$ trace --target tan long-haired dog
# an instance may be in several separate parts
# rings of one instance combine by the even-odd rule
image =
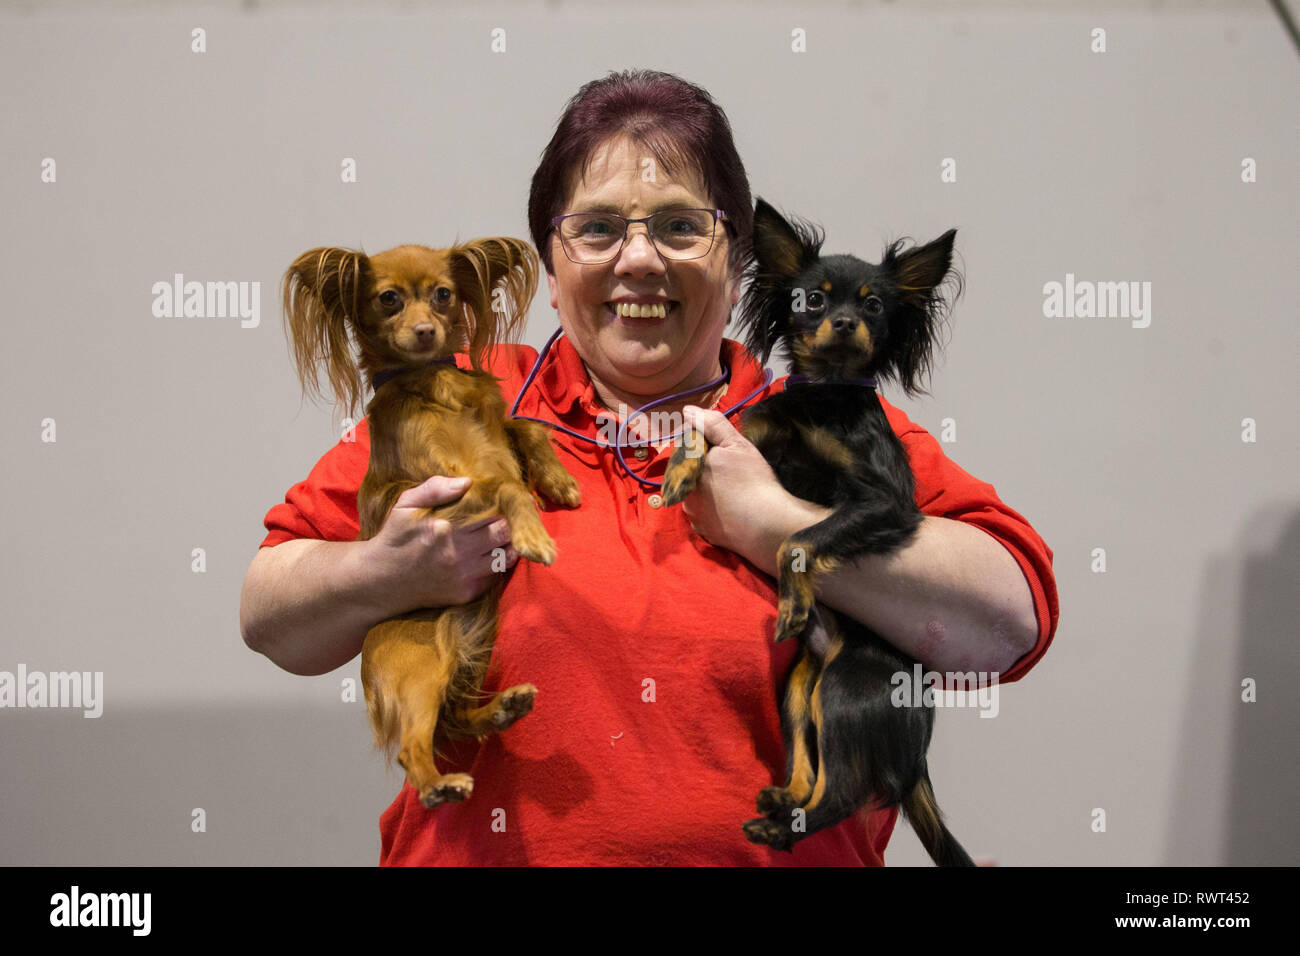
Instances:
[[[361,541],[376,536],[401,493],[436,475],[473,479],[461,499],[430,512],[457,525],[501,514],[509,523],[512,547],[523,557],[548,565],[555,559],[555,545],[540,522],[532,491],[571,508],[579,503],[578,485],[560,464],[543,425],[509,418],[496,380],[481,368],[492,344],[517,338],[537,286],[538,262],[531,245],[513,238],[484,238],[441,250],[407,244],[372,256],[339,248],[315,248],[298,257],[286,273],[283,286],[286,324],[304,393],[321,395],[318,376],[324,371],[334,394],[351,415],[359,402],[363,377],[376,391],[367,408],[371,444],[368,470],[357,497]],[[408,780],[426,807],[469,797],[473,782],[468,774],[440,774],[434,760],[437,743],[502,731],[531,710],[537,689],[528,683],[507,688],[483,704],[481,690],[497,628],[500,581],[469,604],[410,612],[376,625],[366,635],[362,653],[362,680],[375,742],[390,758],[395,748]],[[454,354],[468,352],[472,371],[456,368]],[[349,330],[360,352],[354,359]]]

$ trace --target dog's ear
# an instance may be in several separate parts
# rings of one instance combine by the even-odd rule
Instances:
[[[818,258],[824,237],[816,226],[799,219],[788,220],[762,198],[758,198],[755,206],[753,240],[753,252],[759,271],[773,277],[788,279],[794,277]]]
[[[895,243],[887,252],[884,265],[893,269],[895,284],[918,306],[923,305],[936,287],[940,285],[950,268],[956,229],[950,229],[938,238],[927,244],[909,249],[901,254],[896,253],[902,242]]]
[[[466,310],[468,353],[474,369],[482,369],[488,351],[494,343],[516,341],[526,322],[528,310],[537,288],[539,270],[538,257],[530,243],[507,237],[494,237],[475,240],[450,249],[450,267]]]
[[[960,272],[951,267],[956,230],[950,229],[932,242],[900,252],[903,240],[898,240],[887,249],[881,267],[889,270],[900,296],[900,307],[897,321],[891,321],[890,336],[893,344],[890,365],[900,384],[909,396],[925,391],[920,383],[930,372],[940,326],[961,293],[963,282]]]
[[[354,360],[348,334],[349,323],[356,327],[371,278],[370,261],[364,253],[334,247],[319,247],[301,254],[287,270],[283,282],[283,305],[287,334],[304,393],[323,398],[319,382],[320,372],[326,372],[333,395],[350,415],[356,412],[362,392],[360,374]]]
[[[793,281],[818,259],[824,236],[818,227],[804,220],[784,217],[775,208],[760,197],[756,201],[752,239],[753,261],[748,271],[751,282],[741,306],[738,326],[746,331],[746,346],[765,365],[774,348],[787,330]]]

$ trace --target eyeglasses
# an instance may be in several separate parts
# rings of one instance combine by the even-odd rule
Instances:
[[[660,255],[669,260],[689,260],[706,256],[713,245],[717,222],[727,220],[726,213],[717,209],[667,209],[645,218],[629,219],[610,213],[577,213],[558,216],[551,221],[557,231],[567,258],[578,264],[596,264],[610,261],[619,255],[626,240],[629,226],[634,223],[644,223],[650,240]]]

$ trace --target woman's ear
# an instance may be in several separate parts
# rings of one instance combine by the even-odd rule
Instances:
[[[548,270],[546,273],[550,296],[550,304],[552,308],[558,310],[558,284],[554,273]]]
[[[729,263],[726,280],[728,288],[728,294],[730,302],[733,307],[739,303],[741,296],[741,289],[745,276],[744,266]]]

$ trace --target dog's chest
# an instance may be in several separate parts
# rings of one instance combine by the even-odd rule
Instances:
[[[744,419],[744,434],[762,453],[785,488],[798,497],[829,507],[860,496],[864,475],[873,468],[890,467],[901,451],[873,391],[832,386],[806,386],[775,395],[755,407]]]

